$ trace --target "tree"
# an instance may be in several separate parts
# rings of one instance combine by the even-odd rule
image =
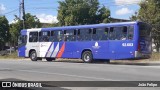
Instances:
[[[102,8],[99,8],[99,4],[98,0],[65,0],[63,1],[59,1],[58,17],[57,17],[59,21],[60,26],[69,25],[76,25],[91,24],[102,23],[104,19],[108,19],[104,21],[107,22],[109,21],[108,18],[110,15],[110,11],[103,6]]]
[[[140,9],[138,13],[137,19],[138,19],[145,22],[149,23],[152,27],[152,38],[154,39],[154,43],[156,46],[157,51],[159,51],[160,45],[160,0],[145,0],[145,2],[140,3]]]
[[[25,24],[25,28],[36,28],[41,27],[41,24],[39,20],[36,16],[34,16],[29,13],[28,12],[25,16],[26,19]]]
[[[8,21],[5,16],[0,16],[0,50],[2,50],[5,44],[8,40],[8,37],[9,25]]]
[[[109,20],[110,14],[110,10],[106,8],[105,7],[104,5],[98,12],[98,18],[96,18],[100,20],[98,20],[99,22],[97,23],[106,23],[110,22],[110,18]]]
[[[138,19],[138,13],[136,11],[130,18],[130,20],[135,21]]]
[[[16,16],[15,15],[16,19],[15,17],[15,23],[10,24],[10,30],[9,28],[10,38],[10,42],[11,46],[15,46],[14,47],[17,45],[18,39],[18,37],[21,29],[22,31],[23,27],[23,23],[22,20],[21,20]]]
[[[18,37],[20,34],[20,32],[23,28],[23,23],[22,19],[21,21],[19,17],[15,16],[15,20],[14,18],[15,23],[12,23],[10,26],[10,32],[9,30],[10,34],[11,37],[10,38],[11,46],[16,46],[18,41]],[[29,28],[27,29],[32,28],[37,28],[41,27],[41,24],[39,20],[36,16],[34,16],[29,13],[28,13],[25,15],[26,19],[25,24],[25,28]]]

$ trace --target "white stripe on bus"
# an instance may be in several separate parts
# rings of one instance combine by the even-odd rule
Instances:
[[[47,54],[46,57],[50,57],[52,53],[52,52],[54,49],[54,43],[51,43],[51,45],[50,49],[49,49]]]
[[[59,51],[59,42],[56,47],[51,56],[52,57],[56,57],[56,56]]]

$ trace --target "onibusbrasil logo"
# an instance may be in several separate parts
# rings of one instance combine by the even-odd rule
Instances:
[[[41,83],[37,83],[36,81],[36,83],[32,82],[2,82],[2,87],[8,88],[6,87],[10,88],[11,87],[42,87],[42,84]]]

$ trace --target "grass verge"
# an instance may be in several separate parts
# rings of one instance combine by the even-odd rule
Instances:
[[[7,54],[7,55],[0,56],[0,59],[20,59],[22,58],[18,57],[17,52],[12,52],[11,54]]]
[[[152,53],[150,60],[155,61],[160,61],[160,53],[154,53],[156,52]]]

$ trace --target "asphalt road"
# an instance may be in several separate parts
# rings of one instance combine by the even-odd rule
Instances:
[[[160,81],[160,63],[132,63],[134,64],[114,63],[109,64],[103,63],[92,63],[90,64],[78,62],[70,62],[64,61],[66,62],[60,62],[56,61],[56,62],[39,61],[35,62],[28,60],[0,60],[0,80],[15,80],[34,81]],[[81,88],[71,87],[67,87],[65,88],[55,88],[58,89],[66,90],[70,89],[81,90],[81,89],[92,90],[107,90],[105,89],[113,90],[117,89],[121,90],[125,89],[126,90],[131,89],[136,90],[133,88],[129,88],[125,87],[121,88],[107,88],[85,87]],[[151,89],[155,90],[159,90],[160,88],[145,88],[141,87],[143,88],[135,88],[138,90],[149,90]]]

